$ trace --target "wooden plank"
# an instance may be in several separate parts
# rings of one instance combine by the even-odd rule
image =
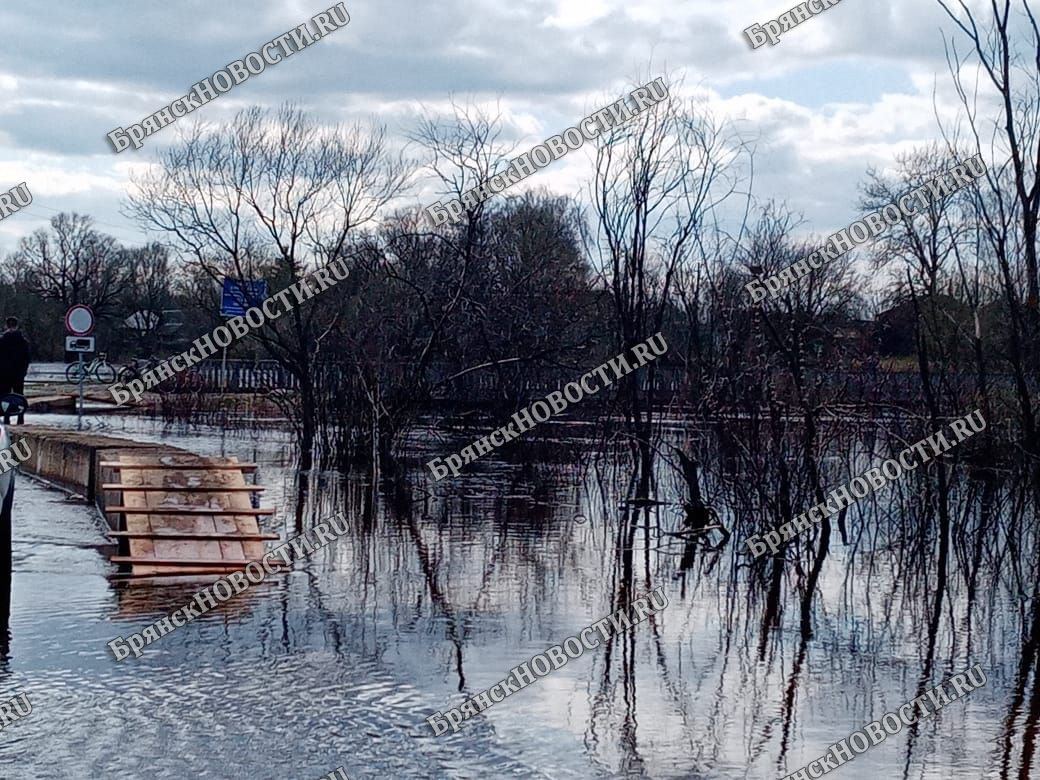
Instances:
[[[243,492],[248,493],[265,491],[264,486],[234,486],[220,485],[178,486],[150,485],[133,485],[117,483],[103,483],[102,490],[130,492],[152,491],[165,492],[191,492],[202,493],[225,492]]]
[[[104,513],[119,513],[131,515],[177,515],[200,516],[268,516],[276,514],[274,508],[239,508],[213,509],[206,507],[193,507],[186,505],[176,505],[174,506],[139,507],[129,506],[111,506],[104,509]]]
[[[126,585],[137,585],[146,584],[161,585],[198,583],[199,584],[209,584],[223,578],[229,572],[223,571],[202,571],[193,573],[176,570],[161,574],[140,573],[136,570],[111,572],[106,575],[110,582]],[[148,613],[148,609],[142,609],[141,614]],[[123,609],[133,615],[135,611]]]
[[[183,532],[173,531],[169,532],[161,531],[110,531],[109,536],[123,538],[158,539],[187,539],[210,540],[258,541],[269,540],[281,540],[280,534],[264,533],[248,534],[195,532],[187,531]]]
[[[258,467],[254,464],[170,464],[150,463],[136,464],[118,461],[100,461],[99,466],[103,468],[109,468],[119,470],[240,470],[244,472],[255,472]]]
[[[57,408],[74,408],[76,403],[76,397],[74,394],[62,395],[41,396],[27,397],[28,404],[27,409],[33,411],[45,411],[52,407]]]
[[[132,567],[134,571],[113,571],[106,575],[110,583],[124,590],[143,585],[156,586],[183,585],[192,585],[202,587],[224,578],[231,572],[227,570],[216,570],[191,572],[187,567],[181,568],[168,567],[159,574],[138,573],[137,569],[161,569],[161,567]],[[131,604],[121,603],[121,611],[125,614],[145,616],[155,616],[149,608],[140,608],[145,602],[134,600]],[[288,573],[289,569],[283,568],[276,570],[272,577]],[[243,609],[247,606],[239,601],[237,605],[229,600],[232,607]]]
[[[236,559],[224,558],[214,559],[141,557],[140,556],[113,556],[109,559],[112,563],[148,566],[190,566],[204,568],[241,568],[250,563],[262,564],[262,560]],[[269,559],[270,566],[285,566],[284,561],[279,562]]]

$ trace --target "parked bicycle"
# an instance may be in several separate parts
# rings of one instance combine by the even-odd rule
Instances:
[[[116,378],[116,371],[107,360],[107,353],[99,352],[94,359],[89,362],[79,362],[71,363],[67,368],[65,373],[67,381],[74,383],[79,383],[81,376],[88,380],[92,374],[100,382],[107,384],[113,383]]]
[[[145,372],[159,365],[161,361],[154,357],[144,359],[134,359],[128,364],[124,366],[119,370],[118,375],[119,381],[125,384],[131,380],[142,379]]]

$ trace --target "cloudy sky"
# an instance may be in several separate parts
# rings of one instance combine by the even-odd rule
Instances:
[[[785,200],[807,219],[807,228],[820,233],[842,228],[854,218],[857,188],[868,166],[889,167],[898,152],[937,138],[936,115],[956,116],[942,44],[953,28],[934,0],[846,0],[785,34],[778,45],[751,50],[741,30],[786,12],[791,0],[741,0],[731,3],[700,0],[524,0],[346,0],[351,23],[180,120],[225,121],[250,104],[276,106],[289,99],[325,120],[377,119],[400,139],[414,127],[417,109],[443,107],[450,95],[499,105],[525,150],[625,93],[639,75],[683,74],[686,91],[706,93],[713,106],[756,140],[754,195]],[[32,205],[0,222],[0,253],[13,249],[18,239],[65,209],[93,215],[99,228],[130,244],[149,237],[120,212],[132,172],[151,164],[157,150],[177,139],[175,124],[146,139],[143,149],[114,154],[105,133],[133,124],[185,93],[195,83],[326,8],[313,0],[163,0],[129,4],[112,0],[7,0],[0,4],[0,27],[6,34],[0,53],[0,192],[25,181],[35,197]],[[553,163],[521,184],[575,193],[588,173],[588,158],[581,150]]]

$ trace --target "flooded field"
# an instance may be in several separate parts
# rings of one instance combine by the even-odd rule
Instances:
[[[684,544],[681,484],[662,456],[655,468],[657,506],[630,509],[625,456],[597,451],[586,425],[548,425],[525,464],[493,453],[468,467],[463,477],[429,484],[424,473],[426,433],[411,437],[407,485],[373,492],[363,476],[317,475],[301,489],[289,457],[287,434],[265,430],[166,429],[148,419],[89,418],[96,431],[257,462],[267,492],[262,503],[282,510],[264,527],[289,537],[335,511],[344,510],[353,530],[332,545],[146,648],[143,657],[116,663],[105,642],[134,632],[188,602],[197,587],[113,584],[97,547],[105,540],[93,511],[21,476],[15,493],[12,646],[0,672],[0,700],[27,692],[33,713],[5,729],[0,749],[1,777],[316,778],[342,765],[350,778],[530,777],[535,778],[780,778],[822,755],[830,745],[919,695],[919,689],[981,663],[989,683],[912,729],[906,729],[837,770],[840,777],[937,780],[1032,776],[1019,743],[1035,734],[1038,703],[1022,703],[1024,725],[1008,715],[1018,680],[1035,548],[1034,504],[1008,472],[951,467],[950,504],[954,528],[942,614],[929,614],[937,586],[930,495],[918,493],[918,473],[858,502],[835,532],[816,595],[806,601],[793,579],[785,581],[778,608],[742,542],[755,519],[753,475],[739,473],[732,439],[720,429],[666,425],[666,442],[694,442],[701,459],[703,497],[732,535],[698,546]],[[661,586],[671,603],[660,615],[542,678],[444,736],[434,738],[425,720],[500,681],[510,670],[617,609],[619,599]],[[867,463],[892,449],[878,434],[846,426],[854,445],[839,450]],[[811,613],[812,637],[798,630],[803,609]],[[454,451],[454,439],[440,438],[435,453]],[[73,417],[46,417],[46,424],[76,425]]]

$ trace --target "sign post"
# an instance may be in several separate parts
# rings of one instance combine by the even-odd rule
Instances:
[[[66,330],[74,337],[86,337],[93,332],[95,323],[93,312],[89,306],[77,304],[70,307],[66,313],[65,318]],[[94,337],[87,338],[66,338],[66,349],[73,349],[77,352],[78,364],[78,385],[77,430],[82,430],[82,420],[84,397],[84,376],[83,355],[84,351],[92,351],[94,347]]]
[[[84,389],[83,385],[84,381],[83,358],[83,353],[79,352],[77,358],[79,367],[78,388],[77,419],[77,431],[82,430],[82,419],[84,399]]]
[[[258,306],[267,298],[267,282],[263,280],[241,280],[225,277],[223,282],[220,312],[221,316],[228,317],[241,316],[245,314],[247,308]],[[224,346],[222,352],[221,387],[222,392],[226,391],[227,380],[226,361],[228,348]]]

